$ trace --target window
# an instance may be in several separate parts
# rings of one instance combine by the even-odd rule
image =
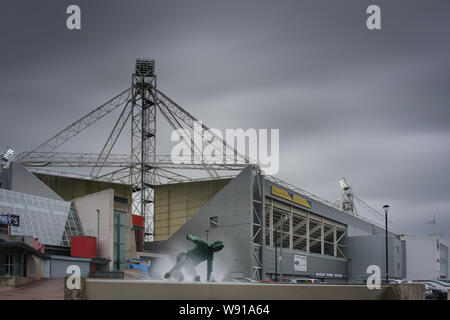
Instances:
[[[116,196],[114,196],[114,202],[116,202],[124,204],[128,204],[128,199]]]
[[[6,250],[0,251],[0,277],[25,277],[26,275],[25,270],[25,266],[24,262],[26,257],[22,253],[8,249]]]
[[[280,246],[281,235],[280,230],[281,225],[280,220],[283,214],[287,214],[288,218],[283,224],[283,248],[289,248],[296,250],[337,257],[345,258],[346,245],[345,244],[346,226],[335,221],[327,219],[323,217],[293,206],[282,205],[275,205],[273,200],[266,198],[265,209],[265,243],[269,246]]]
[[[0,234],[7,234],[8,232],[8,225],[0,224]]]
[[[125,258],[125,228],[126,222],[125,224],[126,213],[118,211],[114,211],[114,245],[113,266],[114,270],[119,271],[124,270]]]

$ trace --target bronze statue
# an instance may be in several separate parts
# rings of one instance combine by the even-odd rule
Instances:
[[[223,249],[224,245],[222,241],[217,241],[210,243],[198,237],[189,234],[185,237],[196,244],[194,248],[182,253],[178,254],[175,265],[173,266],[171,270],[164,275],[164,278],[167,279],[170,277],[179,278],[177,279],[181,281],[184,277],[180,271],[180,269],[184,268],[187,274],[192,275],[196,281],[199,281],[199,277],[196,273],[195,266],[203,261],[207,260],[207,280],[209,283],[211,274],[213,270],[213,261],[214,253],[219,251]]]

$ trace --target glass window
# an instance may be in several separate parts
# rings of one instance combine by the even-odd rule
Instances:
[[[22,252],[15,251],[10,249],[0,250],[0,276],[5,277],[24,277],[25,275],[24,257]]]
[[[118,211],[114,211],[114,237],[113,235],[114,243],[113,266],[114,270],[123,270],[125,262],[125,235],[126,213]]]
[[[70,241],[72,236],[84,236],[84,234],[79,217],[78,213],[74,204],[72,202],[67,220],[65,224],[65,227],[63,236],[61,244],[63,246],[70,246]],[[62,220],[60,220],[59,223],[62,223]]]
[[[39,239],[43,244],[52,245],[61,245],[61,241],[64,231],[64,223],[60,223],[61,219],[65,222],[69,214],[71,203],[64,201],[45,198],[4,189],[0,189],[0,199],[9,199],[0,203],[1,212],[13,214],[20,216],[20,226],[16,227],[11,227],[11,235],[24,235],[32,236]],[[53,208],[60,207],[58,211]]]

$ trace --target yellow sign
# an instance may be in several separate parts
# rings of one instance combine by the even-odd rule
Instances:
[[[274,186],[271,187],[271,192],[272,194],[284,199],[288,200],[301,205],[308,208],[311,208],[311,202],[295,194],[287,192],[286,190],[281,189]]]

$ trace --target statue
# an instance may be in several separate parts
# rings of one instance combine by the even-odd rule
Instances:
[[[180,271],[180,269],[184,268],[187,274],[192,275],[196,281],[199,281],[199,277],[196,274],[195,266],[203,261],[207,260],[207,280],[209,283],[211,274],[213,270],[213,261],[214,253],[219,251],[223,249],[224,245],[222,241],[217,241],[210,243],[198,237],[188,234],[187,234],[186,238],[196,244],[194,248],[182,253],[178,254],[176,259],[176,263],[169,272],[164,275],[164,278],[167,279],[170,277],[175,277],[176,274],[181,281],[183,277]]]

